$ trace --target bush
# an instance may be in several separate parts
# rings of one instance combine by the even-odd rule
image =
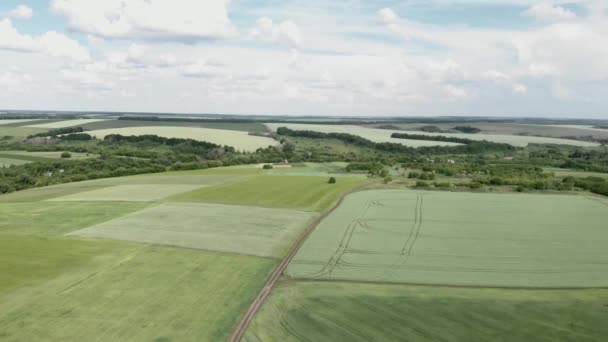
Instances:
[[[61,158],[70,158],[72,157],[71,153],[67,152],[63,152],[62,154],[61,152]]]
[[[391,182],[392,181],[392,177],[388,176],[386,176],[383,181],[385,185],[386,184],[387,184]]]
[[[263,164],[263,169],[266,170],[273,169],[273,166],[269,164],[265,164],[264,166]]]
[[[337,181],[335,177],[330,177],[328,181],[329,184],[335,184]]]
[[[416,183],[416,187],[419,188],[424,188],[429,186],[427,182],[421,181],[417,181]]]

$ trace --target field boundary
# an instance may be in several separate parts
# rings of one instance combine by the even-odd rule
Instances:
[[[460,288],[483,289],[517,290],[528,290],[532,291],[539,290],[553,290],[557,291],[568,290],[608,290],[608,286],[595,286],[591,287],[577,286],[571,286],[551,287],[545,286],[541,287],[527,286],[510,286],[488,285],[470,285],[448,284],[423,283],[409,282],[398,282],[384,281],[362,280],[336,279],[314,278],[307,278],[291,277],[284,282],[289,283],[338,283],[353,284],[380,285],[403,286],[433,287],[444,288]]]
[[[279,264],[268,279],[266,283],[247,310],[241,319],[234,328],[228,340],[231,342],[240,342],[244,336],[247,329],[258,311],[282,275],[293,258],[307,239],[320,223],[336,210],[343,202],[347,195],[363,190],[370,183],[361,185],[350,190],[341,195],[333,207],[314,220],[306,229],[294,244],[288,253]]]

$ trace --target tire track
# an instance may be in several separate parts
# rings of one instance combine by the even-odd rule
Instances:
[[[245,312],[242,318],[235,326],[232,333],[228,339],[229,342],[240,342],[254,317],[282,275],[293,258],[297,253],[306,240],[319,224],[335,211],[343,202],[346,196],[361,190],[369,184],[365,184],[357,187],[341,195],[341,196],[334,206],[316,219],[303,233],[294,244],[289,252],[275,269],[260,292]]]

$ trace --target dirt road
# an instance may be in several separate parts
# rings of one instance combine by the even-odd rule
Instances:
[[[346,196],[354,192],[361,190],[365,185],[356,188],[342,195],[333,207],[318,218],[308,227],[295,243],[287,255],[277,267],[267,281],[265,285],[253,302],[249,307],[241,320],[235,327],[228,341],[233,342],[240,342],[244,335],[248,327],[261,306],[264,302],[280,278],[295,255],[309,236],[320,223],[322,221],[340,206]]]

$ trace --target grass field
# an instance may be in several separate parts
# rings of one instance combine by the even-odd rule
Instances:
[[[39,120],[33,119],[0,119],[0,125],[10,125],[15,124],[30,123]]]
[[[295,240],[310,223],[316,215],[309,212],[281,209],[271,209],[252,207],[211,204],[170,203],[148,209],[72,233],[73,236],[105,238],[184,247],[251,255],[274,257],[280,257],[284,255]]]
[[[188,127],[190,128],[197,127],[226,130],[261,133],[266,131],[266,127],[261,123],[254,122],[242,123],[218,123],[208,120],[182,122],[174,121],[154,121],[132,120],[108,120],[106,121],[91,123],[82,126],[87,130],[96,130],[116,128],[138,127],[153,126],[180,127]]]
[[[555,176],[562,177],[570,176],[577,177],[585,178],[586,177],[595,177],[608,178],[608,173],[590,172],[574,170],[569,169],[553,168],[544,168],[545,172],[551,172],[555,174]]]
[[[32,161],[44,160],[53,159],[60,159],[63,151],[51,151],[39,152],[17,151],[0,151],[0,155],[13,156],[20,158],[32,158]],[[93,157],[97,155],[92,155],[87,153],[69,152],[71,155],[70,159],[81,159]]]
[[[2,277],[0,277],[0,305],[2,305],[2,294],[14,289],[22,287],[34,286],[75,269],[91,267],[96,263],[95,259],[105,254],[120,253],[122,243],[110,242],[96,242],[80,241],[69,239],[54,239],[25,236],[1,236],[0,241],[0,260],[2,260]]]
[[[52,202],[21,202],[19,203],[0,203],[0,236],[7,235],[52,236],[58,236],[112,219],[145,208],[146,203],[130,202],[126,203],[106,202],[76,202],[72,203]]]
[[[178,127],[150,126],[144,127],[135,127],[95,130],[87,133],[101,139],[110,134],[118,134],[126,136],[133,136],[149,134],[170,138],[176,138],[191,139],[208,142],[224,146],[224,145],[231,146],[240,151],[250,152],[262,148],[278,145],[278,142],[270,138],[250,135],[246,132],[229,130],[202,128]]]
[[[585,137],[592,136],[598,139],[604,139],[608,138],[608,130],[589,129],[593,126],[575,125],[551,125],[529,124],[505,123],[483,122],[472,122],[465,125],[482,129],[482,134],[499,135],[523,135],[558,138],[569,137]],[[423,126],[429,126],[429,124],[419,123],[411,124],[393,124],[404,130],[417,130]],[[458,125],[455,123],[436,123],[431,126],[436,126],[444,130],[449,130]],[[379,125],[371,125],[374,127]]]
[[[242,205],[249,205],[274,208],[291,208],[295,209],[320,211],[328,208],[339,198],[341,194],[358,185],[365,184],[369,180],[352,177],[337,177],[337,184],[327,184],[328,177],[304,176],[260,176],[242,181],[200,189],[187,193],[180,194],[170,198],[169,201],[184,202],[203,202]]]
[[[487,194],[380,190],[354,193],[322,223],[305,243],[288,268],[287,274],[294,278],[336,279],[423,284],[517,287],[595,287],[608,286],[608,256],[605,252],[608,236],[606,225],[608,218],[608,201],[599,198],[568,195],[508,194]]]
[[[26,138],[26,137],[30,135],[47,131],[47,129],[38,128],[24,127],[12,127],[0,126],[0,138],[7,137],[11,137],[12,140],[22,140]]]
[[[380,129],[370,128],[360,126],[346,125],[325,125],[303,124],[277,123],[269,123],[265,125],[273,131],[275,131],[280,127],[286,127],[295,130],[308,130],[326,133],[346,133],[360,136],[371,141],[379,143],[387,142],[396,143],[411,147],[432,146],[455,146],[460,144],[447,142],[399,139],[391,138],[392,131]]]
[[[200,188],[205,185],[185,184],[142,184],[138,185],[117,185],[63,196],[52,199],[54,201],[138,201],[142,202],[151,201],[156,201],[177,194],[194,190]]]
[[[414,147],[440,145],[447,145],[447,143],[437,143],[430,141],[396,139],[390,138],[391,134],[395,132],[414,134],[422,134],[430,136],[441,136],[463,138],[474,140],[485,140],[500,143],[504,143],[516,146],[526,146],[531,143],[538,144],[559,144],[577,146],[599,146],[599,144],[583,141],[564,139],[527,136],[488,134],[470,134],[448,133],[430,133],[419,131],[397,131],[356,126],[342,125],[318,125],[296,124],[268,124],[266,125],[276,131],[277,127],[287,127],[294,130],[309,130],[327,133],[335,132],[338,133],[347,133],[361,136],[369,140],[377,142],[390,142],[401,143],[405,145]]]
[[[0,293],[0,339],[10,341],[81,341],[93,339],[97,341],[220,341],[225,339],[245,308],[257,293],[276,262],[271,259],[215,253],[193,250],[158,247],[138,247],[127,245],[119,251],[106,250],[105,254],[98,253],[86,268],[76,267],[70,257],[65,257],[59,268],[70,269],[45,282],[37,282],[25,274],[26,279],[20,280],[20,289]],[[3,269],[12,270],[24,263],[45,265],[47,256],[29,252],[25,249],[11,254],[2,260]]]
[[[30,162],[31,161],[20,159],[16,159],[4,157],[0,155],[0,167],[8,167],[12,165],[20,165],[25,164]]]
[[[103,121],[106,121],[106,119],[75,119],[71,120],[66,120],[48,123],[29,125],[23,127],[39,128],[50,129],[54,129],[70,127],[80,126],[91,123]]]
[[[249,342],[332,341],[511,341],[603,341],[608,334],[608,327],[605,322],[608,311],[608,290],[537,290],[483,289],[342,283],[338,282],[288,282],[274,289],[269,299],[255,318],[243,341]]]

